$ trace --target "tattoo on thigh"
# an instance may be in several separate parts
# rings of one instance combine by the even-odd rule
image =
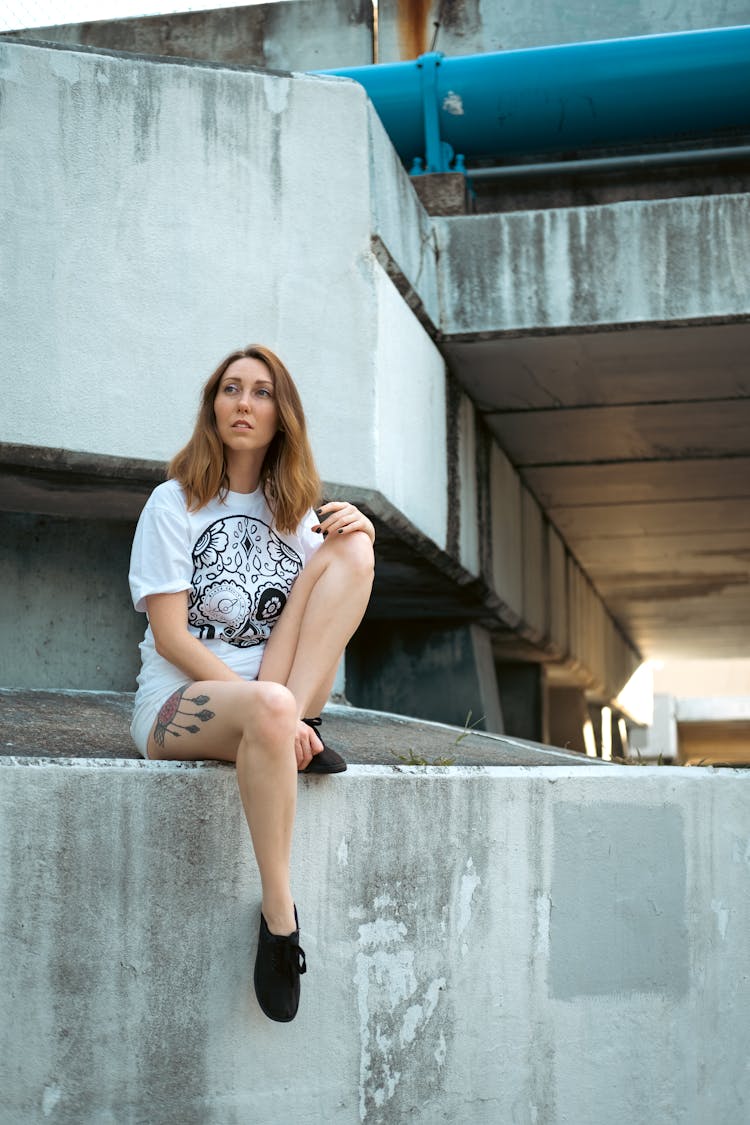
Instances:
[[[205,723],[213,718],[215,713],[210,710],[204,709],[205,704],[209,702],[209,695],[198,695],[194,697],[184,696],[187,686],[172,694],[159,711],[153,735],[154,741],[163,748],[165,736],[168,733],[180,738],[180,731],[185,731],[192,734],[199,732],[201,728],[199,724],[194,722],[184,724],[177,721],[178,715]],[[200,710],[183,709],[183,704],[195,704]]]

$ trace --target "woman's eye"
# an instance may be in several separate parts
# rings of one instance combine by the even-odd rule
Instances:
[[[232,393],[236,392],[237,388],[235,384],[229,383],[230,384],[225,384],[223,389],[225,393]]]
[[[259,396],[270,398],[272,393],[266,388],[259,388],[257,392]]]

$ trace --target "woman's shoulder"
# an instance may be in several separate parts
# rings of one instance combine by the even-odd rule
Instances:
[[[187,503],[183,487],[176,479],[168,479],[157,486],[151,493],[147,502],[147,506],[168,508],[178,511],[186,511]]]

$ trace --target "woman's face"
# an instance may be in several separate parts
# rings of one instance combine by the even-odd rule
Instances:
[[[260,359],[244,357],[231,363],[220,380],[214,402],[214,413],[219,435],[227,451],[239,452],[260,451],[265,452],[279,429],[279,419],[273,375]]]

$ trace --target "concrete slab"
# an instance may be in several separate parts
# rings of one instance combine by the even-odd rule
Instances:
[[[430,765],[437,761],[458,766],[489,765],[539,766],[590,764],[590,760],[571,752],[523,740],[453,727],[400,716],[330,704],[324,711],[326,740],[343,753],[349,764]],[[128,734],[133,697],[131,693],[15,690],[0,689],[0,757],[65,758],[105,760],[141,760]]]

